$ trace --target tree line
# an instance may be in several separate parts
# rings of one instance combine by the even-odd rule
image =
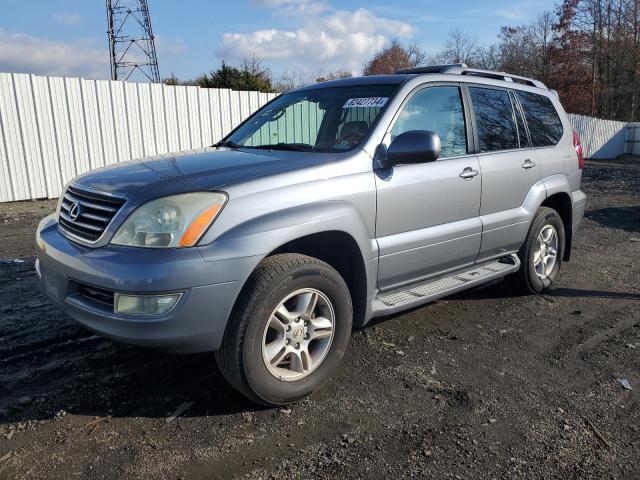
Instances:
[[[465,63],[471,67],[500,71],[535,78],[557,91],[568,112],[624,121],[640,121],[640,0],[562,0],[556,10],[543,13],[529,24],[502,26],[495,44],[481,45],[475,37],[460,29],[454,29],[448,35],[440,52],[429,56],[414,42],[406,44],[393,40],[363,64],[362,70],[364,75],[389,74],[398,69],[428,64],[453,63]],[[309,82],[300,75],[289,73],[276,80],[268,68],[252,57],[236,67],[224,63],[216,70],[189,81],[182,82],[173,76],[164,81],[169,84],[186,84],[212,88],[230,88],[238,90],[278,91],[283,92]],[[316,74],[315,80],[319,82],[352,76],[347,70]]]

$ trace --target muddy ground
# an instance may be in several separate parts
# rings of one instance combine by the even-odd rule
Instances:
[[[33,233],[37,220],[56,206],[51,201],[0,205],[0,257],[27,257],[24,264],[0,265],[0,478],[186,478],[563,478],[640,478],[640,161],[587,163],[583,186],[589,197],[587,218],[576,238],[572,261],[564,266],[558,286],[543,296],[516,297],[504,281],[377,322],[354,334],[342,369],[323,391],[297,405],[282,409],[258,409],[231,390],[217,373],[212,355],[176,356],[116,344],[85,331],[49,305],[38,291],[31,258]],[[184,402],[194,403],[182,416],[168,423],[166,418]],[[627,378],[633,391],[626,390],[616,379]]]

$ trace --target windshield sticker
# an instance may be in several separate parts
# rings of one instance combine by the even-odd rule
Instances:
[[[388,97],[369,97],[367,98],[351,98],[344,104],[343,108],[370,108],[374,107],[381,108],[387,103]]]

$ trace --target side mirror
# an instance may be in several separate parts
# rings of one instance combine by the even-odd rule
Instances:
[[[390,164],[402,164],[423,163],[435,161],[439,158],[441,150],[441,141],[439,136],[436,132],[421,130],[413,130],[402,133],[393,140],[387,150],[387,157]]]

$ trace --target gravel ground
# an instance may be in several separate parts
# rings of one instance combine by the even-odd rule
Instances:
[[[38,291],[34,275],[31,244],[36,222],[55,207],[55,201],[0,204],[0,257],[26,257],[23,264],[0,265],[0,479],[27,478],[292,478],[640,478],[640,162],[634,159],[623,162],[588,162],[583,185],[589,197],[587,218],[576,237],[572,261],[564,266],[559,284],[544,296],[515,296],[506,282],[499,282],[381,321],[354,333],[342,369],[323,391],[297,405],[281,409],[257,409],[231,390],[216,371],[212,355],[176,356],[120,345],[85,331],[49,305]],[[181,406],[189,408],[175,420],[168,417]],[[634,390],[628,391],[617,380],[626,378]]]

